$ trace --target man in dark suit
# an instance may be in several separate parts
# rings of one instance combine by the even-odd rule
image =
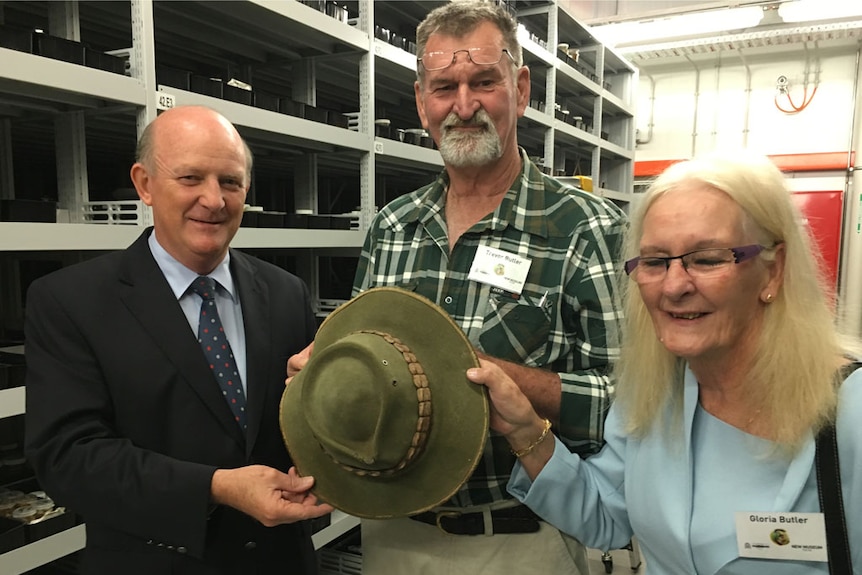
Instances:
[[[251,172],[251,153],[232,124],[214,111],[199,107],[178,107],[161,114],[142,134],[131,178],[143,202],[152,207],[154,223],[130,248],[63,269],[33,282],[27,296],[26,345],[27,366],[26,452],[42,487],[59,503],[83,515],[88,530],[83,572],[97,574],[214,574],[315,573],[316,563],[307,520],[333,511],[309,494],[314,479],[295,474],[279,430],[279,405],[284,386],[286,360],[312,340],[316,328],[307,287],[300,279],[279,268],[228,248],[240,224]],[[202,301],[214,291],[217,320],[227,335],[232,387],[240,401],[230,405],[211,365],[197,338],[201,314]],[[191,287],[203,275],[216,280],[214,288],[199,296]]]

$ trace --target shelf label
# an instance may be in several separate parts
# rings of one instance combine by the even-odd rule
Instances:
[[[382,142],[376,141],[374,143],[374,151],[379,154],[384,152],[384,146]]]
[[[167,110],[173,108],[175,105],[175,99],[174,95],[161,91],[157,91],[156,96],[156,106],[158,110]]]

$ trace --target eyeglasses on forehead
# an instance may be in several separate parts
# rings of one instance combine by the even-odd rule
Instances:
[[[508,49],[502,49],[494,47],[476,47],[450,51],[441,51],[425,52],[423,56],[417,59],[417,63],[421,65],[426,71],[437,71],[447,68],[455,62],[458,53],[463,52],[467,54],[467,59],[475,65],[486,66],[492,66],[498,64],[502,59],[504,54],[509,57],[514,65],[515,61]]]
[[[692,275],[706,275],[726,269],[728,265],[734,265],[750,259],[756,256],[768,247],[757,244],[728,248],[708,248],[695,250],[676,256],[638,256],[625,262],[624,267],[626,274],[630,275],[637,270],[635,279],[646,277],[652,279],[663,277],[669,268],[672,261],[679,259],[684,269]]]

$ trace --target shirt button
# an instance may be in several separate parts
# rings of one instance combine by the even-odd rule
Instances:
[[[252,550],[256,548],[256,542],[252,541],[251,541],[244,543],[244,549],[247,550]]]
[[[181,554],[185,554],[187,552],[187,548],[183,546],[180,546],[176,548],[176,551]]]
[[[453,300],[454,299],[450,296],[447,296],[444,300],[445,303],[447,304],[451,304]]]

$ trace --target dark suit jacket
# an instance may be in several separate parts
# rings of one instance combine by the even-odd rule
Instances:
[[[279,430],[278,415],[288,357],[312,341],[316,327],[307,288],[301,280],[277,267],[232,249],[231,270],[241,301],[247,345],[248,437],[242,437],[183,312],[147,246],[150,228],[130,247],[59,271],[32,282],[26,305],[26,450],[41,486],[58,502],[85,516],[87,535],[85,573],[128,574],[314,573],[315,563],[308,523],[268,528],[232,508],[212,508],[208,497],[213,470],[261,463],[287,472],[291,464]]]

